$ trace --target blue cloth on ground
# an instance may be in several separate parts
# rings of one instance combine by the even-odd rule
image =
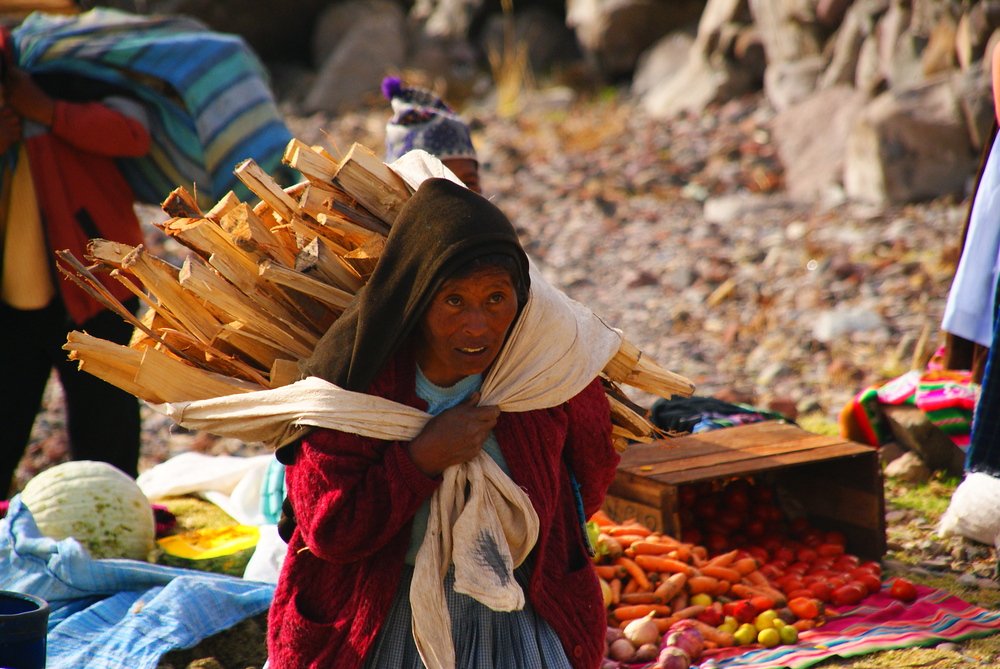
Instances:
[[[32,13],[12,31],[20,67],[32,73],[70,72],[127,89],[148,108],[153,146],[146,156],[117,161],[139,201],[158,206],[179,185],[196,194],[202,207],[209,208],[230,190],[243,200],[251,194],[232,172],[239,162],[251,157],[284,187],[296,181],[299,174],[281,163],[284,151],[292,136],[279,112],[268,84],[268,74],[256,55],[240,36],[211,31],[193,19],[181,16],[143,16],[105,8],[97,8],[75,15]]]
[[[155,669],[164,652],[191,647],[206,638],[269,609],[275,585],[223,575],[123,559],[92,559],[75,539],[57,541],[41,535],[29,510],[22,503],[19,495],[12,498],[7,516],[0,520],[0,589],[31,594],[45,599],[50,606],[47,641],[47,669]]]

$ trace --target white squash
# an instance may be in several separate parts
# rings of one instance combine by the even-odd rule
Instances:
[[[155,522],[150,502],[132,478],[112,465],[96,461],[70,461],[47,469],[28,481],[21,493],[21,499],[32,515],[40,532],[45,536],[60,540],[71,537],[83,545],[93,558],[126,558],[147,561],[155,540]]]

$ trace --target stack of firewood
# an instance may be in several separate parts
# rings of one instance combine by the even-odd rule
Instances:
[[[59,252],[61,272],[136,327],[129,347],[72,331],[64,348],[87,371],[153,404],[199,400],[283,386],[299,379],[297,361],[310,354],[321,336],[354,297],[376,266],[389,226],[412,192],[408,185],[370,150],[356,143],[340,161],[325,150],[292,139],[285,153],[285,162],[306,177],[301,183],[283,189],[251,159],[240,164],[234,172],[260,201],[251,206],[230,193],[204,213],[189,192],[178,187],[161,206],[170,218],[157,226],[191,251],[179,268],[139,247],[94,238],[88,246],[88,266],[67,252]],[[612,408],[615,437],[620,448],[629,441],[648,441],[661,435],[620,389],[624,384],[658,396],[690,395],[694,388],[689,381],[656,365],[625,339],[619,351],[604,369],[604,381]],[[105,271],[125,285],[148,307],[138,319],[103,288],[96,275]]]

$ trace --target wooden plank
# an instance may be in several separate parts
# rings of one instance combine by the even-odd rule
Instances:
[[[782,421],[769,420],[752,424],[655,441],[651,444],[629,449],[622,457],[620,468],[630,469],[656,463],[668,463],[708,455],[726,457],[733,452],[777,443],[798,442],[800,449],[832,444],[848,444],[859,451],[868,447],[835,437],[814,434]]]
[[[832,437],[821,437],[790,440],[785,440],[725,451],[710,451],[701,455],[664,461],[642,466],[641,470],[646,476],[666,482],[672,482],[686,473],[701,476],[701,470],[738,463],[749,471],[776,466],[786,462],[806,461],[820,457],[821,452],[833,447],[843,446],[843,441]],[[845,450],[838,451],[838,455],[853,452],[853,446]]]
[[[657,532],[664,530],[663,512],[661,507],[642,503],[608,494],[605,498],[602,508],[610,517],[619,522],[623,522],[633,518],[650,529]]]

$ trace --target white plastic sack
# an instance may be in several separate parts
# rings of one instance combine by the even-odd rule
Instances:
[[[1000,479],[981,472],[976,472],[967,475],[954,492],[948,506],[939,523],[937,530],[941,536],[959,535],[1000,549]]]

